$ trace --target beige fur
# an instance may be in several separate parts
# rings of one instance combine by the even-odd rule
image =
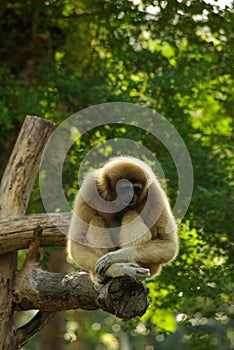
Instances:
[[[160,271],[161,266],[170,262],[176,257],[178,250],[177,226],[164,192],[150,167],[138,159],[129,157],[119,157],[110,161],[101,168],[87,175],[75,199],[74,210],[69,229],[67,249],[69,258],[75,262],[78,266],[90,272],[94,282],[99,283],[103,277],[113,277],[127,274],[139,279],[144,279],[152,277]],[[106,204],[116,203],[117,208],[123,198],[117,196],[116,190],[118,181],[126,178],[135,189],[134,184],[140,184],[142,189],[136,196],[134,191],[135,203],[115,212],[106,212]],[[126,191],[124,187],[123,196]],[[102,202],[100,197],[106,201]]]

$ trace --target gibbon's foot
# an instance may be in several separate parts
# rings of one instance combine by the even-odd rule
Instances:
[[[139,267],[138,265],[130,263],[122,263],[124,264],[120,264],[122,269],[124,273],[124,275],[128,275],[131,276],[136,279],[141,281],[146,279],[150,277],[150,270],[145,268]]]

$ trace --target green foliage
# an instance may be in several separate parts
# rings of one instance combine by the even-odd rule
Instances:
[[[0,153],[1,174],[26,114],[35,114],[52,120],[58,124],[75,112],[91,105],[114,101],[132,102],[146,106],[164,115],[177,129],[187,145],[194,167],[195,181],[193,198],[184,222],[180,224],[180,252],[177,260],[165,268],[155,280],[147,283],[150,288],[150,307],[142,319],[122,324],[109,316],[100,313],[82,314],[82,322],[74,317],[73,328],[76,340],[84,336],[84,343],[93,347],[100,342],[99,349],[114,349],[120,342],[122,329],[128,328],[129,339],[137,350],[149,346],[150,350],[156,345],[157,349],[232,349],[234,344],[233,325],[233,227],[232,223],[233,201],[233,150],[231,146],[234,105],[233,82],[233,7],[220,8],[202,1],[153,1],[146,0],[136,1],[82,0],[26,1],[8,0],[1,5],[0,66]],[[143,145],[158,159],[166,176],[168,192],[172,205],[176,200],[178,184],[175,165],[166,148],[150,134],[136,127],[122,124],[107,124],[87,132],[79,138],[79,131],[74,129],[71,136],[75,141],[64,164],[63,182],[66,195],[71,204],[78,186],[77,168],[86,154],[94,147],[93,159],[113,153],[107,141],[111,139],[124,138],[134,140]],[[38,183],[33,190],[28,212],[43,212]],[[97,164],[84,164],[84,171],[93,168]],[[114,338],[108,340],[106,336],[111,330]],[[68,326],[74,316],[69,315]]]

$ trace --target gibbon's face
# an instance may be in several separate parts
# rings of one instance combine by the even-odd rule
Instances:
[[[144,187],[142,183],[132,183],[131,181],[124,179],[120,179],[120,180],[117,184],[117,192],[119,196],[121,203],[125,205],[132,206],[133,206],[138,203],[139,198],[142,197],[142,192],[143,194]]]
[[[129,161],[120,160],[116,160],[110,162],[106,164],[102,170],[103,180],[102,184],[105,188],[105,191],[101,191],[104,195],[104,199],[110,201],[115,200],[117,197],[124,206],[134,207],[136,204],[140,203],[147,194],[148,183],[148,179],[146,174],[140,166]]]

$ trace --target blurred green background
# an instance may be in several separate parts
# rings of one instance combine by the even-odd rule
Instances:
[[[193,162],[195,180],[193,198],[185,219],[179,224],[180,252],[176,261],[164,268],[162,273],[149,283],[151,304],[146,314],[141,318],[125,322],[101,311],[86,312],[81,310],[59,313],[43,331],[35,336],[25,345],[24,349],[88,350],[92,349],[105,350],[173,350],[225,350],[234,349],[233,242],[233,142],[234,88],[234,10],[232,1],[172,0],[82,0],[28,0],[12,1],[2,0],[0,6],[0,173],[2,174],[25,116],[31,114],[52,120],[58,125],[70,115],[86,107],[107,102],[129,102],[149,107],[166,117],[177,129],[186,144]],[[177,195],[177,178],[176,167],[167,151],[151,134],[130,125],[106,125],[88,132],[75,142],[64,165],[64,189],[71,204],[78,185],[76,175],[78,166],[89,150],[106,140],[120,137],[135,140],[150,150],[158,159],[166,176],[169,197],[173,205]],[[42,249],[42,259],[45,266],[54,271],[67,271],[74,268],[66,264],[64,249]],[[28,213],[44,212],[40,197],[38,182],[32,192]],[[32,316],[32,312],[16,314],[16,322],[20,324]],[[19,267],[22,262],[25,252],[21,251],[19,255]]]

